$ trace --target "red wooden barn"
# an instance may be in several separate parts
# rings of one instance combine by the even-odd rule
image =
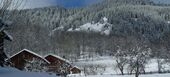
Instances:
[[[66,74],[70,74],[69,68],[70,70],[71,67],[70,62],[65,59],[53,54],[48,54],[50,55],[45,56],[45,59],[49,61],[50,63],[48,66],[48,72],[52,72],[60,75]]]
[[[45,59],[49,61],[50,63],[48,66],[48,71],[51,72],[58,74],[62,74],[60,75],[64,74],[68,74],[73,73],[73,74],[82,72],[80,70],[80,69],[73,67],[69,61],[63,58],[53,54],[48,54],[50,55],[45,56]]]
[[[41,56],[35,53],[34,52],[27,49],[24,49],[19,52],[10,57],[9,60],[12,64],[13,66],[21,70],[36,71],[44,71],[46,66],[50,63],[49,62]]]

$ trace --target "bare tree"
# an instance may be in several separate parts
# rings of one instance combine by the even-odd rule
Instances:
[[[15,18],[14,15],[15,17],[17,13],[16,12],[19,7],[21,7],[22,3],[23,5],[23,0],[0,0],[0,17],[4,19],[9,19],[9,16],[11,19],[11,17]]]
[[[24,69],[25,71],[38,72],[44,72],[48,70],[47,66],[46,68],[46,63],[45,62],[35,58],[32,58],[34,59],[30,61],[28,60],[23,59],[25,60],[25,65]]]
[[[129,64],[128,63],[127,55],[125,54],[127,54],[126,51],[122,51],[121,49],[118,49],[116,55],[115,53],[116,63],[116,69],[117,67],[120,71],[122,76],[123,74],[124,76],[124,71],[125,65]]]
[[[0,60],[0,64],[1,66],[5,65],[6,61],[4,60],[8,57],[7,56],[4,51],[4,40],[7,36],[10,37],[10,41],[11,41],[11,37],[9,35],[6,31],[11,23],[7,22],[7,20],[5,20],[12,16],[14,16],[14,13],[12,13],[12,10],[16,9],[19,5],[20,3],[19,2],[23,0],[0,0],[0,35],[1,33],[0,38],[1,42],[0,46],[1,44],[0,49],[0,57],[1,55]]]
[[[142,73],[145,73],[145,66],[148,62],[150,58],[151,53],[151,49],[145,44],[144,45],[144,41],[138,40],[139,41],[133,40],[132,48],[131,46],[128,51],[130,52],[128,52],[129,58],[129,67],[132,74],[133,70],[135,74],[135,77],[140,77],[138,76]]]

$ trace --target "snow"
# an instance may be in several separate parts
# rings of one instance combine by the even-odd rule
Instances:
[[[34,52],[27,49],[24,49],[15,54],[10,57],[9,59],[14,57],[22,52],[24,52],[25,51],[37,56],[41,58],[48,63],[51,63],[45,59],[43,59],[45,58],[40,55]]]
[[[102,57],[96,57],[92,59],[91,58],[87,59],[82,59],[84,58],[78,59],[78,62],[74,62],[72,63],[76,65],[82,70],[82,74],[78,75],[68,75],[68,77],[135,77],[132,75],[128,75],[122,76],[117,74],[120,74],[120,71],[119,70],[115,68],[116,64],[115,58],[110,56],[104,56]],[[155,58],[151,59],[147,65],[146,66],[145,71],[148,72],[158,72],[158,68],[157,59],[153,59]],[[101,72],[101,71],[100,67],[96,68],[98,69],[96,71],[94,68],[95,72],[98,72],[94,75],[88,75],[84,76],[84,68],[88,68],[89,65],[89,67],[94,66],[94,67],[96,66],[101,66],[105,67],[105,70]],[[166,73],[168,74],[149,74],[139,76],[141,77],[157,77],[155,76],[160,77],[170,77],[170,74]],[[162,71],[169,71],[170,69],[170,63],[165,63],[161,66],[165,69]],[[125,66],[125,68],[124,73],[128,73],[128,69],[127,71],[128,66]]]
[[[0,77],[58,77],[54,75],[49,75],[48,73],[42,72],[28,72],[20,71],[14,68],[8,67],[0,67]]]
[[[93,31],[98,32],[102,31],[102,29],[104,25],[105,24],[95,23],[97,24],[88,23],[86,24],[85,24],[81,26],[80,25],[80,30],[89,30]]]
[[[167,21],[168,24],[170,24],[170,21]]]
[[[120,75],[91,75],[87,76],[79,75],[70,75],[67,77],[136,77],[133,75],[122,75],[124,76]],[[147,75],[141,75],[138,77],[170,77],[170,74],[149,74]]]
[[[109,20],[105,17],[103,18],[104,22],[107,22]]]
[[[114,70],[114,65],[112,64],[116,64],[115,63],[113,59],[115,58],[111,57],[105,56],[107,57],[98,57],[91,59],[88,60],[84,59],[86,60],[80,59],[79,58],[78,62],[73,63],[81,69],[84,69],[82,68],[87,67],[93,65],[95,65],[98,66],[96,65],[100,66],[105,67],[106,70],[101,73],[104,74],[117,74],[117,72],[118,71]],[[101,71],[99,70],[101,69],[95,71],[99,73]]]
[[[57,77],[57,76],[53,74],[51,75],[47,74],[49,73],[41,72],[28,72],[20,71],[14,68],[8,67],[0,67],[0,77]],[[96,75],[87,75],[87,76],[80,74],[71,74],[66,77],[136,77],[133,75],[123,75],[125,76],[119,75],[110,74]],[[140,75],[140,77],[170,77],[170,74],[168,73],[166,74],[154,74]]]
[[[83,31],[90,32],[88,31],[96,32],[107,35],[109,35],[111,31],[112,25],[108,23],[108,20],[105,16],[102,20],[104,22],[91,23],[87,23],[83,25],[81,25],[81,26],[76,28],[76,29],[73,30],[73,28],[70,28],[66,31]]]
[[[69,28],[71,29],[68,29],[68,31],[73,31],[73,28]]]
[[[4,30],[3,32],[8,36],[6,37],[10,37],[9,38],[12,42],[13,38],[11,35],[10,36],[8,32]]]
[[[107,30],[106,29],[103,33],[107,35],[111,34],[110,33],[110,31],[111,29]]]
[[[55,35],[54,34],[54,32],[58,30],[63,31],[64,30],[64,26],[60,26],[58,27],[53,29],[49,34],[49,36]]]
[[[146,70],[144,71],[149,72],[154,72],[158,71],[158,67],[157,69],[158,65],[155,59],[154,59],[150,61],[148,65],[146,65]]]
[[[60,26],[60,27],[54,29],[53,31],[59,30],[63,30],[64,28],[64,26]]]

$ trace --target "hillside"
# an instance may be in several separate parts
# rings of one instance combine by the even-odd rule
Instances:
[[[15,23],[13,27],[10,31],[14,37],[14,41],[12,43],[8,43],[6,47],[6,53],[12,54],[22,49],[26,48],[35,51],[42,54],[49,53],[55,53],[59,55],[67,56],[67,58],[71,59],[75,59],[81,55],[80,51],[87,52],[91,55],[93,54],[100,55],[112,55],[117,49],[117,45],[118,41],[124,40],[125,41],[132,38],[141,38],[146,40],[149,46],[153,49],[155,53],[163,51],[156,48],[166,47],[165,52],[169,51],[170,35],[169,37],[170,31],[170,6],[160,6],[154,5],[154,3],[150,1],[146,0],[105,0],[104,2],[100,3],[87,7],[83,8],[79,8],[67,9],[60,7],[48,7],[44,8],[28,9],[17,12],[20,14],[14,20]],[[107,19],[107,24],[103,19]],[[96,27],[98,30],[96,31]],[[78,29],[78,31],[74,31]]]

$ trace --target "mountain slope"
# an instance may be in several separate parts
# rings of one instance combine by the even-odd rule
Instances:
[[[33,9],[29,9],[20,11],[20,15],[18,15],[14,21],[16,22],[13,27],[10,31],[14,37],[14,41],[8,45],[7,50],[10,54],[12,54],[22,49],[26,48],[44,54],[48,52],[57,53],[61,55],[65,55],[70,58],[71,57],[75,57],[80,55],[80,51],[89,52],[96,54],[105,55],[111,54],[116,51],[117,46],[116,42],[121,40],[126,41],[127,39],[132,37],[137,38],[144,38],[149,44],[152,49],[162,47],[158,45],[166,46],[168,48],[170,47],[169,43],[170,43],[169,37],[170,31],[170,24],[168,23],[170,20],[170,6],[159,6],[153,5],[151,1],[145,0],[106,0],[103,2],[98,4],[83,8],[75,9],[67,9],[59,7],[50,7]],[[102,23],[103,18],[107,18],[107,23]],[[107,35],[102,35],[106,31]],[[82,31],[73,31],[77,29]]]
[[[161,3],[166,4],[170,4],[170,1],[168,0],[151,0],[154,1],[156,3]]]

